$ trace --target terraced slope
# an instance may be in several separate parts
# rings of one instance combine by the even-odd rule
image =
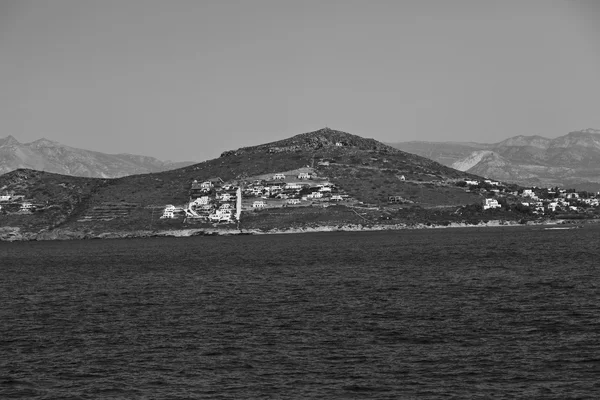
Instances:
[[[32,230],[60,228],[101,230],[106,229],[118,230],[155,228],[161,221],[156,221],[156,210],[168,204],[183,204],[189,201],[192,182],[218,177],[226,181],[241,181],[253,176],[292,170],[308,166],[314,167],[319,176],[324,176],[358,201],[373,207],[385,206],[390,195],[406,197],[412,204],[424,207],[455,206],[475,203],[481,200],[474,194],[468,194],[454,185],[455,180],[474,177],[473,175],[450,168],[428,159],[401,151],[374,140],[331,129],[325,128],[317,131],[301,134],[285,140],[224,152],[220,158],[170,171],[129,176],[115,179],[79,178],[30,170],[19,170],[0,176],[0,193],[22,194],[42,210],[54,207],[53,215],[39,210],[30,216],[1,215],[3,226],[18,224]]]

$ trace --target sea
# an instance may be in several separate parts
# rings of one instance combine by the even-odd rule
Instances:
[[[0,243],[0,399],[542,399],[600,398],[600,225],[571,230],[549,230],[539,227],[458,228],[375,232],[343,232],[296,234]]]

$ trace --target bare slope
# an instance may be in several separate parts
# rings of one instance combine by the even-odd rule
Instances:
[[[600,130],[586,129],[580,131],[576,131],[554,139],[550,139],[540,136],[516,136],[494,144],[406,142],[394,144],[396,148],[408,150],[420,155],[427,156],[444,164],[475,174],[525,185],[576,187],[583,189],[594,190],[600,183]],[[491,157],[490,151],[497,155]]]
[[[127,154],[108,154],[69,147],[53,141],[42,139],[29,143],[20,143],[12,136],[0,139],[0,174],[9,172],[18,169],[31,169],[67,175],[86,177],[115,178],[129,175],[163,171],[193,164],[190,162],[173,163],[168,161],[164,162],[152,157]]]

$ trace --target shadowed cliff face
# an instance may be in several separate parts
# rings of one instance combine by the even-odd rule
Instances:
[[[23,168],[74,176],[104,178],[115,178],[129,175],[157,172],[183,167],[193,163],[189,162],[174,163],[161,161],[152,157],[124,154],[118,154],[114,155],[74,148],[45,139],[41,139],[30,143],[21,143],[11,136],[0,138],[0,174]]]
[[[586,129],[568,134],[551,140],[540,136],[516,136],[494,144],[464,143],[446,143],[410,142],[393,144],[394,147],[428,157],[441,163],[466,172],[525,185],[576,187],[594,191],[600,183],[600,130]]]

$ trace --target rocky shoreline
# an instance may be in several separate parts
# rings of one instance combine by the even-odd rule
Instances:
[[[567,221],[559,220],[530,221],[525,224],[521,224],[515,221],[506,221],[494,220],[476,224],[458,223],[452,223],[445,225],[437,225],[429,223],[365,225],[357,224],[333,225],[319,225],[285,229],[277,228],[268,230],[250,229],[225,229],[213,228],[166,230],[143,230],[116,232],[106,232],[98,234],[59,228],[53,230],[36,233],[28,232],[23,232],[17,227],[0,227],[0,241],[31,241],[112,239],[163,237],[221,236],[242,235],[287,234],[333,232],[386,231],[418,229],[469,228],[522,226],[555,225],[567,223]]]

